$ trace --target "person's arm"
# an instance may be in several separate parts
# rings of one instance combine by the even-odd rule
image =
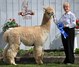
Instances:
[[[72,28],[76,26],[76,18],[74,14],[70,14],[70,24],[67,24],[66,27]]]

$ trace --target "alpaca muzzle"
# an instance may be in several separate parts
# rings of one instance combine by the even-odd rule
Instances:
[[[53,16],[54,19],[55,16],[53,12],[52,11],[51,16]]]
[[[54,13],[52,12],[53,13],[48,13],[49,16],[54,18]]]

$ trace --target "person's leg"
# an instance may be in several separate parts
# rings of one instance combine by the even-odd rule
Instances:
[[[69,35],[66,39],[62,36],[64,35],[61,35],[62,42],[64,49],[65,55],[66,55],[65,59],[63,63],[65,63],[65,64],[69,62],[68,59],[68,55],[69,57],[68,52],[68,43]],[[69,33],[69,28],[64,28],[64,30],[68,35]]]
[[[72,29],[69,29],[69,33],[68,44],[68,63],[74,63],[74,39],[75,33],[74,28],[70,28]]]
[[[68,52],[67,47],[68,49],[67,39],[64,39],[63,35],[61,35],[63,47],[64,47],[64,51],[66,56],[63,63],[67,64],[65,63],[67,63],[67,60],[68,56],[67,58],[68,54],[67,56]]]

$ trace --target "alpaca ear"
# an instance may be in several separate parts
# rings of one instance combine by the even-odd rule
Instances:
[[[43,9],[44,13],[46,10],[45,6]]]
[[[46,10],[45,6],[43,9]]]

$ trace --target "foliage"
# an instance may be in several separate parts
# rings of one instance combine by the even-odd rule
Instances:
[[[0,49],[0,53],[4,52],[2,51],[4,50]]]
[[[1,48],[0,51],[0,57],[2,57],[3,50]]]
[[[79,29],[79,19],[77,19],[76,22],[76,29]]]
[[[75,54],[79,54],[79,48],[76,48],[75,50]]]
[[[51,51],[49,52],[44,52],[45,56],[64,56],[64,51]]]
[[[44,56],[64,56],[64,54],[65,56],[64,51],[44,51]],[[33,56],[33,48],[32,48],[28,50],[22,50],[24,49],[19,50],[18,55],[19,56]]]
[[[27,51],[30,53],[33,53],[33,48],[31,48]]]
[[[18,53],[18,56],[22,56],[25,55],[26,51],[27,50],[20,49]]]
[[[22,50],[24,49],[19,50],[18,55],[19,56],[23,56],[31,54],[33,54],[33,48],[32,48],[28,50]]]
[[[2,29],[3,29],[3,33],[4,32],[8,29],[14,27],[16,27],[20,26],[16,23],[15,19],[9,19],[4,25]]]

